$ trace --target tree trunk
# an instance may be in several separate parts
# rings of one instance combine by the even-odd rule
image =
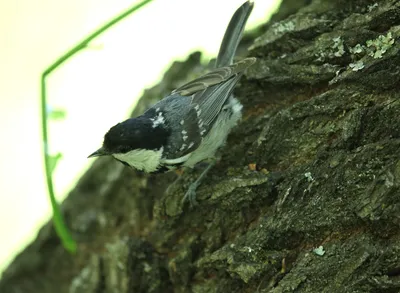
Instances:
[[[213,168],[204,184],[198,189],[199,207],[192,208],[180,202],[189,184],[202,170],[195,170],[185,173],[181,182],[165,192],[177,174],[147,175],[138,173],[109,158],[98,159],[80,181],[63,204],[63,210],[69,226],[79,243],[78,254],[70,255],[62,247],[50,223],[42,228],[36,240],[19,255],[3,275],[0,285],[1,293],[34,292],[47,293],[174,292],[400,292],[400,161],[400,2],[395,0],[377,1],[289,0],[284,2],[272,22],[246,36],[243,42],[251,45],[247,55],[258,57],[258,62],[250,68],[234,93],[244,104],[244,119],[231,134],[222,152],[221,161]],[[182,63],[176,61],[160,84],[146,92],[135,110],[135,115],[140,113],[201,69],[198,52]]]

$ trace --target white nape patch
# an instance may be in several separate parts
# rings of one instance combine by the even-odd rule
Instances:
[[[113,154],[112,156],[121,161],[128,163],[130,166],[135,168],[135,169],[147,172],[152,172],[157,171],[158,167],[160,166],[160,162],[163,151],[163,146],[158,150],[154,150],[136,149],[126,153]]]
[[[184,120],[181,120],[180,123],[182,126],[184,124]]]
[[[192,146],[193,148],[194,143],[192,142],[191,142],[188,147],[190,149]]]
[[[182,137],[184,142],[185,141],[186,141],[188,137],[188,136],[185,135]]]
[[[187,134],[187,131],[183,130],[182,129],[182,134],[185,135]]]
[[[165,120],[163,116],[162,112],[159,112],[158,116],[155,118],[151,119],[149,119],[153,121],[153,123],[152,127],[154,128],[161,124],[164,124]]]

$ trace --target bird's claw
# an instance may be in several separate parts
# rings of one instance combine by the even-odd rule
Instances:
[[[182,202],[184,202],[188,200],[192,208],[193,207],[198,205],[197,199],[196,201],[196,192],[198,185],[199,184],[193,183],[189,186],[189,187],[183,198]]]

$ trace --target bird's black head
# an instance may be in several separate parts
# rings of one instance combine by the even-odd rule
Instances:
[[[137,149],[154,150],[159,149],[166,144],[169,134],[168,129],[164,123],[155,123],[154,119],[150,119],[146,117],[139,117],[137,118],[132,118],[117,124],[111,128],[105,135],[103,145],[99,150],[89,156],[90,157],[122,153],[126,153],[132,150]]]

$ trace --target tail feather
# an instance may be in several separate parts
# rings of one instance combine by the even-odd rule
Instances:
[[[219,52],[216,63],[216,67],[222,67],[232,65],[234,57],[248,18],[252,10],[254,5],[253,1],[248,0],[238,8],[232,17],[227,28],[221,44]]]

